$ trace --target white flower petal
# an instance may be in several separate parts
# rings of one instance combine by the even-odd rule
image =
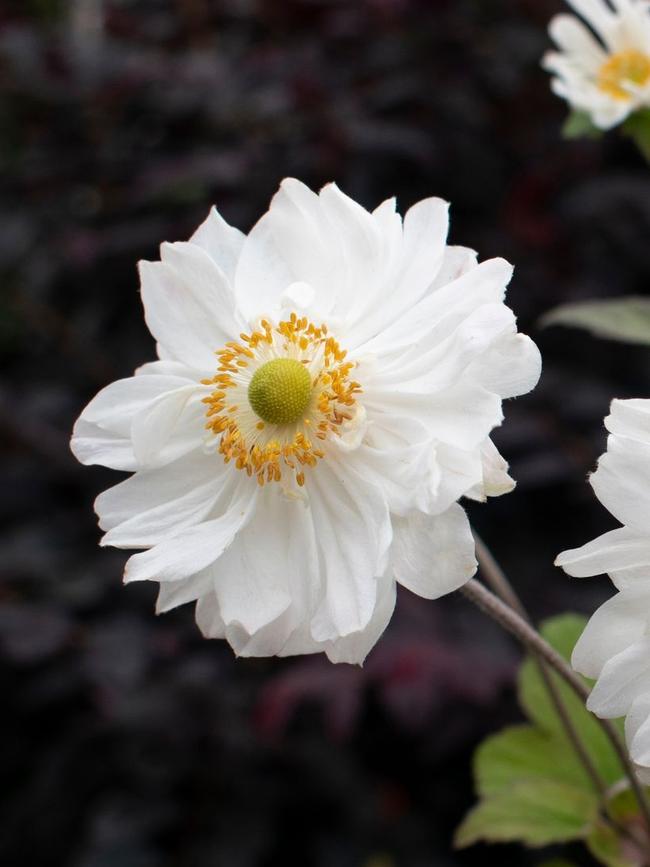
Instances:
[[[503,259],[494,259],[482,263],[464,273],[455,280],[428,294],[412,308],[405,308],[402,315],[380,335],[363,347],[364,352],[382,354],[407,347],[414,349],[418,342],[426,338],[424,345],[428,348],[440,343],[456,330],[462,322],[482,305],[502,302],[513,271],[512,266]]]
[[[361,665],[386,628],[394,610],[396,599],[396,583],[388,573],[377,580],[377,596],[373,613],[366,627],[360,631],[330,642],[317,642],[302,625],[289,627],[292,618],[289,612],[285,612],[278,620],[255,635],[253,639],[248,638],[246,634],[229,632],[228,638],[238,655],[272,655],[287,656],[311,654],[325,652],[331,662]],[[284,631],[289,637],[279,650],[278,636]]]
[[[362,665],[366,658],[385,630],[392,616],[396,602],[396,582],[387,574],[378,580],[376,605],[372,616],[364,630],[339,639],[326,645],[326,655],[333,663],[344,663]]]
[[[481,447],[482,470],[482,481],[466,492],[464,496],[483,502],[490,496],[501,496],[512,491],[517,485],[508,473],[509,466],[497,450],[492,440],[488,437]]]
[[[302,282],[296,282],[289,285],[282,294],[280,301],[283,311],[288,311],[288,317],[292,312],[308,310],[313,303],[315,298],[315,290],[308,283]]]
[[[417,203],[408,210],[404,219],[404,247],[403,256],[408,265],[401,279],[401,290],[409,292],[409,305],[420,299],[427,288],[431,286],[439,271],[444,258],[447,237],[449,229],[449,203],[439,198],[428,198]]]
[[[650,531],[650,446],[633,440],[612,435],[608,438],[608,452],[601,457],[597,469],[590,478],[590,482],[599,500],[618,521],[641,532]]]
[[[206,391],[193,384],[158,397],[134,416],[131,429],[131,436],[135,457],[140,466],[162,465],[199,447],[205,434],[205,406],[201,400]]]
[[[566,0],[569,4],[593,29],[603,40],[606,44],[608,36],[611,31],[615,19],[611,11],[603,0]]]
[[[433,282],[443,261],[448,223],[447,204],[438,199],[423,200],[407,213],[403,226],[393,211],[393,202],[371,214],[341,192],[335,184],[327,184],[317,196],[297,180],[286,179],[273,200],[269,212],[255,227],[244,247],[237,275],[237,289],[242,305],[251,315],[253,306],[273,313],[288,284],[300,280],[316,289],[314,312],[344,324],[346,342],[351,349],[370,339],[406,307],[419,299]],[[269,262],[273,262],[271,280],[261,275],[268,270]]]
[[[171,582],[164,582],[160,584],[155,609],[157,614],[163,614],[175,608],[190,602],[195,602],[205,596],[209,596],[212,592],[214,583],[212,567],[208,567],[200,572],[187,578]]]
[[[341,317],[347,321],[346,338],[351,347],[362,346],[382,332],[406,309],[418,302],[433,283],[443,263],[449,222],[448,214],[449,204],[440,199],[432,198],[419,202],[408,211],[404,220],[399,256],[393,255],[390,264],[378,269],[365,293],[356,292],[355,304],[349,312],[339,308]],[[389,282],[382,278],[383,269],[391,276]],[[366,273],[365,280],[371,279]],[[376,251],[374,256],[380,261]]]
[[[81,417],[75,424],[73,438],[71,442],[71,449],[77,459],[82,463],[88,465],[100,465],[118,470],[130,472],[137,469],[137,464],[130,439],[116,433],[104,429],[95,424],[86,421]]]
[[[291,551],[288,522],[291,518],[291,512],[305,507],[300,503],[284,501],[275,497],[273,505],[269,508],[269,493],[265,492],[247,527],[215,567],[215,592],[219,605],[221,617],[228,628],[232,624],[239,625],[250,637],[280,616],[291,604],[289,577],[292,571],[301,568]]]
[[[604,534],[579,548],[565,551],[559,554],[555,562],[569,574],[574,577],[584,577],[615,572],[624,580],[627,574],[630,580],[646,575],[650,578],[650,540],[627,528],[623,527]]]
[[[592,119],[596,128],[606,131],[611,129],[617,126],[625,120],[636,107],[632,101],[628,102],[622,101],[611,101],[611,102],[599,104],[592,106]]]
[[[147,548],[159,543],[172,534],[205,520],[220,495],[223,484],[223,464],[213,455],[205,455],[199,451],[188,455],[164,467],[142,471],[99,495],[95,501],[100,527],[106,532],[101,544],[122,548]]]
[[[592,616],[575,646],[572,656],[572,664],[575,669],[587,677],[595,679],[599,677],[608,661],[628,648],[643,637],[647,621],[647,616],[644,610],[650,600],[650,592],[644,595],[636,593],[619,593],[602,605]]]
[[[190,380],[177,376],[153,375],[138,376],[116,381],[102,390],[85,408],[75,426],[71,443],[71,448],[77,459],[86,464],[100,464],[116,469],[131,471],[138,467],[131,441],[131,432],[134,418],[162,397],[187,387]]]
[[[445,443],[439,443],[436,448],[436,460],[439,468],[440,482],[436,494],[435,507],[432,511],[436,514],[440,514],[445,511],[458,499],[482,484],[484,470],[482,453],[480,449],[475,449],[467,451]]]
[[[604,666],[597,682],[587,702],[587,708],[597,715],[604,718],[619,718],[627,713],[638,695],[650,692],[650,638],[644,637],[614,657],[610,658]]]
[[[186,384],[196,383],[196,371],[181,362],[161,357],[155,361],[146,363],[137,368],[135,372],[135,376],[148,375],[157,375],[178,377],[185,381]]]
[[[514,313],[502,304],[482,304],[467,314],[450,329],[450,309],[445,312],[446,319],[439,323],[432,322],[430,332],[423,335],[418,342],[406,347],[400,352],[393,352],[391,357],[382,358],[381,371],[371,385],[398,383],[401,390],[407,389],[414,393],[425,391],[429,393],[456,385],[461,378],[467,374],[475,378],[482,369],[483,361],[489,357],[488,353],[516,333]]]
[[[240,534],[237,541],[213,569],[216,596],[219,606],[218,622],[224,624],[225,636],[238,656],[257,656],[307,654],[326,651],[332,644],[318,641],[309,633],[310,618],[322,600],[324,577],[320,573],[322,560],[328,553],[318,551],[318,542],[310,511],[302,501],[275,497],[272,490],[265,489],[261,495],[258,520],[253,520]],[[350,637],[350,654],[376,632],[385,609],[384,600],[378,597],[374,611],[366,628]]]
[[[236,274],[236,291],[239,306],[250,321],[254,321],[262,315],[273,316],[278,310],[281,296],[289,285],[296,282],[306,282],[322,294],[326,285],[330,288],[326,296],[321,298],[322,312],[327,312],[332,305],[331,292],[345,279],[345,272],[339,256],[333,257],[330,252],[335,245],[334,227],[330,227],[324,219],[318,196],[295,179],[285,179],[273,199],[269,210],[252,229],[244,243]]]
[[[468,519],[463,509],[457,504],[453,504],[445,513],[435,516],[427,516],[420,512],[414,512],[406,518],[399,518],[394,521],[394,543],[391,553],[392,565],[396,579],[400,584],[418,595],[428,599],[435,599],[461,587],[475,574],[478,565],[475,556],[475,545]]]
[[[626,50],[638,50],[646,53],[650,39],[650,9],[646,0],[611,0],[616,12],[618,20],[611,39],[612,45],[617,51]]]
[[[632,759],[639,765],[639,777],[646,785],[650,783],[650,693],[646,693],[639,696],[634,702],[626,719],[625,728],[626,737]]]
[[[382,236],[372,215],[332,183],[325,186],[320,192],[319,201],[325,219],[332,227],[336,227],[338,253],[345,265],[346,282],[339,286],[333,311],[334,315],[342,321],[354,322],[354,311],[366,310],[369,299],[368,294],[376,295],[376,288],[380,281],[385,252],[382,243]]]
[[[477,254],[474,250],[460,246],[456,246],[450,245],[445,247],[443,254],[442,262],[437,274],[431,286],[431,291],[436,291],[464,275],[478,266]]]
[[[344,469],[334,460],[321,462],[318,473],[312,475],[310,490],[310,506],[319,547],[326,554],[321,565],[324,587],[324,598],[312,620],[311,631],[316,641],[331,641],[365,629],[372,615],[376,602],[377,578],[384,574],[392,533],[388,509],[380,491],[369,485],[346,465]]]
[[[468,376],[476,376],[476,380],[487,390],[498,395],[502,398],[509,398],[527,394],[535,387],[540,377],[542,364],[540,353],[535,343],[524,334],[510,333],[499,339],[478,361],[474,362],[472,369],[468,372]]]
[[[480,446],[494,428],[501,424],[503,417],[500,397],[468,382],[461,382],[458,386],[446,390],[430,400],[427,409],[429,428],[438,441],[469,451]]]
[[[374,219],[382,236],[382,242],[386,249],[384,258],[388,270],[391,274],[401,256],[403,237],[403,220],[397,209],[397,200],[393,197],[382,202],[372,213]]]
[[[561,50],[569,53],[573,53],[595,64],[601,64],[605,62],[606,54],[603,48],[588,29],[573,15],[560,14],[552,19],[549,29],[550,35]]]
[[[436,461],[436,449],[426,428],[407,416],[394,413],[387,413],[377,417],[360,446],[350,457],[358,473],[370,483],[382,491],[393,514],[403,514],[414,507],[428,512],[432,508],[440,481],[439,468]]]
[[[240,484],[235,489],[228,509],[219,517],[183,530],[177,534],[167,538],[147,551],[133,555],[127,562],[124,575],[125,583],[144,580],[169,581],[178,581],[200,572],[218,559],[232,542],[238,532],[249,519],[254,506],[254,500],[248,497],[244,485]]]
[[[200,247],[207,252],[213,261],[225,275],[232,287],[234,282],[237,265],[246,236],[239,230],[229,225],[214,206],[210,211],[208,216],[191,237],[191,243]]]
[[[241,328],[235,327],[232,313],[223,305],[228,291],[223,283],[225,279],[205,251],[195,245],[183,244],[184,252],[172,251],[174,245],[165,246],[167,262],[140,261],[141,292],[147,326],[169,358],[182,362],[196,371],[212,374],[216,366],[215,352],[229,340],[237,338]],[[172,266],[170,260],[177,266],[180,259],[187,263],[192,262],[191,278],[197,277],[197,283],[192,282],[189,275]],[[206,293],[206,287],[211,286],[211,290]]]
[[[180,377],[151,375],[146,377],[132,377],[116,381],[100,391],[82,412],[81,417],[84,421],[95,424],[113,432],[126,436],[130,435],[133,418],[158,398],[193,385],[191,381]]]
[[[195,611],[195,617],[198,627],[205,638],[220,639],[226,638],[226,628],[221,617],[219,606],[216,596],[213,592],[207,592],[199,598],[198,598]]]
[[[274,619],[256,629],[251,633],[241,624],[235,621],[225,626],[225,637],[237,656],[242,657],[265,657],[281,655],[286,642],[286,636],[290,629],[291,617],[290,605],[286,605]],[[278,600],[274,600],[273,608],[265,608],[265,621],[278,607]]]
[[[605,425],[610,433],[650,445],[650,401],[643,399],[631,399],[627,400],[614,400],[611,405],[610,415],[605,418]]]
[[[197,309],[204,314],[206,320],[203,333],[206,342],[213,341],[213,350],[239,334],[244,322],[237,317],[234,305],[234,291],[229,280],[223,270],[203,248],[189,242],[166,243],[160,245],[161,261],[173,270],[179,282],[196,301]]]
[[[480,445],[494,428],[500,424],[503,418],[500,397],[470,382],[461,381],[457,386],[449,388],[435,395],[406,391],[382,394],[377,391],[374,395],[374,406],[384,411],[390,409],[398,415],[414,418],[424,425],[432,438],[468,451]]]

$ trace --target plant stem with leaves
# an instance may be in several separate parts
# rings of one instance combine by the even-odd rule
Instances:
[[[555,671],[571,688],[582,701],[586,702],[589,696],[589,689],[581,677],[574,672],[562,656],[516,611],[475,579],[471,579],[460,589],[465,596],[515,637],[531,652]],[[604,731],[622,766],[637,800],[648,838],[650,841],[650,807],[645,791],[638,781],[624,743],[616,729],[610,721],[596,718],[599,724]]]
[[[609,788],[589,755],[565,705],[552,677],[547,663],[536,652],[530,652],[537,665],[541,679],[555,709],[567,737],[600,798],[604,820],[614,828],[618,833],[631,839],[635,845],[643,845],[641,841],[628,829],[616,822],[607,812],[607,802],[610,795]],[[488,585],[499,598],[532,626],[531,618],[517,593],[500,565],[490,550],[474,529],[477,560],[479,564],[479,571]]]

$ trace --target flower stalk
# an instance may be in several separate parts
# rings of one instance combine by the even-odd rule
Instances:
[[[581,677],[577,675],[560,654],[515,610],[475,579],[470,579],[461,589],[462,593],[479,608],[518,640],[541,661],[560,675],[582,701],[586,703],[590,693],[589,689]],[[638,780],[624,744],[613,724],[608,720],[595,717],[607,736],[623,768],[637,800],[647,833],[650,839],[650,806],[645,792]]]
[[[620,824],[607,813],[607,805],[611,795],[611,791],[595,766],[576,729],[549,670],[548,664],[543,661],[537,653],[531,651],[531,655],[538,668],[541,678],[569,741],[601,800],[602,818],[618,833],[632,841],[637,846],[645,847],[645,843],[631,830]],[[513,609],[527,622],[532,624],[531,618],[522,602],[502,568],[488,547],[475,530],[473,530],[476,546],[476,553],[480,572],[487,584],[499,598]],[[627,780],[621,780],[627,787]]]
[[[542,681],[571,744],[598,794],[604,803],[607,799],[607,786],[590,757],[572,722],[561,696],[550,674],[548,666],[537,652],[532,654],[539,670]],[[531,623],[531,619],[519,597],[491,552],[474,530],[477,557],[480,572],[495,594],[521,616],[526,622]]]

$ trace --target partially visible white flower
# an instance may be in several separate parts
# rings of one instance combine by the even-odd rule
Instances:
[[[575,648],[572,660],[573,667],[586,676],[597,680],[588,702],[589,709],[605,719],[626,716],[626,733],[631,756],[638,767],[641,779],[650,785],[650,400],[614,400],[605,424],[610,433],[607,449],[590,481],[598,498],[623,526],[607,533],[578,549],[562,552],[555,562],[569,574],[578,577],[608,573],[618,592],[595,612]]]
[[[472,250],[447,246],[448,205],[437,198],[420,201],[402,219],[389,199],[370,214],[330,183],[317,196],[297,180],[284,180],[268,211],[246,237],[213,211],[188,243],[162,244],[160,262],[141,262],[142,297],[147,325],[157,341],[159,359],[107,387],[86,407],[76,425],[71,447],[79,460],[133,472],[133,477],[100,495],[95,503],[107,546],[148,549],[127,561],[125,581],[160,581],[158,612],[195,600],[197,623],[206,636],[226,638],[239,655],[285,655],[324,652],[334,661],[361,662],[387,626],[395,604],[396,582],[431,600],[460,587],[477,569],[467,515],[456,501],[464,495],[480,500],[509,491],[514,484],[488,435],[502,420],[501,399],[530,391],[540,375],[540,355],[531,340],[517,333],[514,316],[502,301],[513,269],[502,259],[479,264]]]
[[[611,5],[605,0],[567,0],[573,8],[587,23],[589,28],[575,15],[561,14],[552,19],[549,31],[559,50],[546,53],[543,62],[544,67],[554,74],[552,89],[575,109],[589,114],[595,126],[605,130],[614,127],[638,109],[650,106],[650,4],[645,0],[611,0]]]

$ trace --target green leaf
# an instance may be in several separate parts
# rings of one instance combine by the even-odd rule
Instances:
[[[474,763],[476,783],[481,801],[467,816],[456,833],[456,846],[463,847],[478,842],[520,842],[533,847],[582,839],[597,860],[608,867],[638,867],[641,862],[635,861],[634,844],[618,835],[603,819],[599,796],[575,751],[546,687],[537,661],[528,658],[521,667],[519,679],[519,698],[523,709],[534,724],[513,726],[486,740],[476,752]],[[604,782],[611,786],[612,795],[607,807],[610,817],[620,825],[634,827],[639,821],[638,808],[632,792],[624,786],[622,769],[616,755],[598,722],[586,709],[583,702],[555,675],[550,675],[575,730]],[[543,623],[540,632],[567,661],[586,623],[583,616],[565,614]]]
[[[553,681],[576,731],[605,782],[610,785],[623,777],[622,766],[601,726],[571,689],[556,674],[550,674]],[[573,752],[562,722],[543,682],[539,667],[535,661],[527,659],[519,671],[519,701],[528,717],[544,732],[557,738],[565,747]],[[565,614],[543,623],[540,631],[545,638],[565,659],[569,660],[573,648],[586,623],[586,618],[577,615]]]
[[[588,790],[591,784],[582,764],[565,739],[555,737],[526,724],[508,728],[484,741],[475,753],[474,766],[477,790],[483,798],[509,789],[513,784],[524,781],[547,780],[551,777],[555,781],[580,789]]]
[[[636,796],[630,787],[626,779],[621,782],[622,789],[615,794],[610,796],[607,807],[608,814],[620,824],[625,825],[640,821],[638,804]]]
[[[540,625],[540,632],[546,640],[565,660],[570,661],[572,652],[588,621],[587,617],[579,614],[565,613],[545,620]]]
[[[603,132],[594,125],[589,114],[586,112],[574,110],[569,115],[562,128],[562,136],[566,139],[574,139],[583,137],[596,138],[602,137]]]
[[[642,296],[627,296],[621,298],[598,301],[594,300],[564,305],[555,308],[541,318],[540,323],[542,327],[560,325],[584,328],[595,336],[630,343],[650,345],[650,299]]]
[[[607,867],[640,867],[646,860],[639,860],[639,851],[631,851],[634,845],[622,839],[613,827],[601,822],[594,829],[586,838],[586,843],[590,851],[596,860]]]
[[[598,805],[595,794],[553,781],[540,779],[516,784],[483,801],[469,813],[457,831],[454,844],[461,849],[482,840],[490,842],[510,842],[519,841],[533,847],[583,838],[593,829],[597,819]]]
[[[633,114],[628,118],[622,126],[623,133],[633,139],[643,156],[650,161],[650,109],[644,109]]]
[[[600,821],[586,839],[587,846],[596,859],[607,867],[639,867],[646,862],[645,855],[628,839],[623,839],[611,825]],[[646,835],[639,815],[638,806],[635,795],[630,788],[625,788],[610,799],[607,806],[607,812],[619,825],[638,832],[641,840]]]

